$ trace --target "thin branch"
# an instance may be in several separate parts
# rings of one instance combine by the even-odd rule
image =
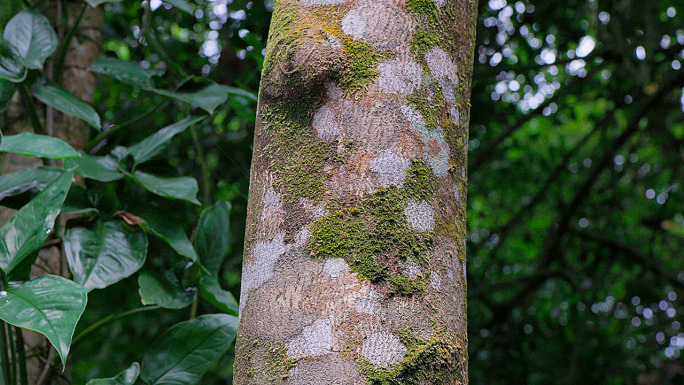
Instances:
[[[73,25],[67,32],[60,46],[57,57],[55,67],[54,80],[56,83],[60,83],[63,73],[63,69],[66,56],[70,42],[82,19],[88,5],[88,4],[84,2],[80,12],[75,21]]]

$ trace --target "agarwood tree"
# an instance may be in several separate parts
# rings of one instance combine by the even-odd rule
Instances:
[[[235,384],[467,383],[465,238],[466,161],[470,87],[476,11],[476,3],[466,0],[349,1],[341,0],[276,0],[262,77],[251,178],[240,304],[241,319],[236,349]]]

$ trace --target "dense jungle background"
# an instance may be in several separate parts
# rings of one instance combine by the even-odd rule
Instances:
[[[684,3],[680,0],[637,1],[633,0],[481,0],[479,6],[470,127],[468,185],[468,275],[469,371],[471,384],[684,384],[684,317],[684,96]],[[148,163],[146,170],[161,175],[194,177],[199,182],[201,207],[179,200],[158,200],[122,185],[104,194],[126,195],[133,206],[143,203],[192,233],[202,208],[220,200],[230,202],[229,248],[219,274],[220,285],[238,297],[256,101],[249,95],[257,93],[273,1],[241,0],[160,1],[100,1],[105,10],[102,56],[129,61],[148,71],[158,86],[196,91],[204,78],[249,92],[241,95],[232,94],[207,118],[173,138],[163,156]],[[218,312],[210,303],[201,302],[198,309],[160,309],[132,313],[104,326],[72,348],[69,359],[72,384],[83,384],[90,378],[112,376],[141,359],[151,342],[172,324],[189,318],[192,310],[199,314]],[[129,146],[196,111],[190,104],[99,74],[94,106],[101,117],[104,135],[91,132],[90,155],[104,155],[119,146]],[[138,273],[106,288],[92,291],[75,335],[106,317],[141,307]],[[150,236],[147,262],[154,267],[170,266],[182,259],[167,243]],[[202,379],[203,384],[231,384],[233,349]],[[0,29],[24,6],[1,1]]]

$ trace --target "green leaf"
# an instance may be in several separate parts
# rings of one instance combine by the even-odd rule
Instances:
[[[70,187],[73,173],[66,172],[49,185],[39,194],[25,206],[20,209],[5,225],[0,228],[0,268],[12,279],[22,279],[28,276],[28,272],[47,236],[52,229],[56,218],[66,197]]]
[[[138,164],[143,163],[153,158],[163,151],[167,143],[176,135],[184,131],[190,126],[204,119],[204,117],[197,117],[193,118],[187,118],[163,128],[145,139],[129,148],[129,153]]]
[[[133,178],[145,188],[151,192],[157,195],[168,198],[184,200],[199,205],[200,203],[196,197],[198,190],[198,185],[196,180],[191,177],[161,177],[138,171],[133,174]]]
[[[5,80],[0,79],[0,113],[2,113],[10,106],[11,100],[15,93],[17,88],[15,83]]]
[[[225,201],[219,201],[204,210],[199,219],[193,244],[202,264],[212,276],[217,278],[227,250],[229,243],[228,237],[230,224],[229,219],[231,207],[230,203]]]
[[[75,95],[65,90],[55,83],[49,82],[40,82],[32,87],[33,94],[42,102],[54,108],[59,111],[79,118],[93,127],[99,130],[101,129],[101,121],[99,116],[92,106],[80,99]]]
[[[136,381],[139,375],[140,371],[140,367],[138,363],[134,362],[131,366],[114,377],[101,379],[92,379],[85,384],[87,385],[133,385]]]
[[[27,77],[27,71],[23,66],[23,59],[16,54],[10,47],[0,46],[0,79],[6,79],[14,83],[22,82]]]
[[[194,6],[192,6],[187,2],[184,0],[165,0],[163,1],[174,6],[175,7],[192,15],[194,14]]]
[[[192,104],[212,114],[217,107],[223,104],[227,101],[228,96],[234,88],[228,87],[220,84],[212,83],[212,84],[198,91],[191,93],[186,93],[156,89],[153,90],[155,93],[169,97]]]
[[[66,229],[64,237],[64,247],[67,259],[75,281],[89,290],[104,288],[133,274],[141,268],[146,258],[147,250],[147,239],[144,232],[127,227],[119,221],[111,221],[105,222],[97,221],[93,227],[73,227]]]
[[[202,277],[199,288],[200,297],[222,311],[229,314],[238,315],[239,304],[231,292],[222,289],[217,278],[209,275],[206,275]]]
[[[6,25],[3,35],[4,43],[10,46],[16,55],[22,58],[24,66],[33,69],[42,69],[45,59],[51,55],[58,46],[58,39],[56,34],[50,25],[48,19],[34,10],[25,10],[13,17]]]
[[[128,61],[112,58],[102,58],[104,59],[99,59],[88,68],[89,71],[110,76],[122,82],[139,87],[146,90],[150,90],[154,88],[151,74],[136,64]]]
[[[21,133],[21,134],[10,136],[5,136],[0,146],[0,152],[11,152],[26,156],[33,156],[56,159],[72,157],[78,156],[78,153],[68,144],[57,138],[29,133]]]
[[[158,305],[164,308],[175,309],[181,309],[187,307],[193,302],[197,295],[196,289],[184,290],[181,285],[177,277],[170,271],[167,271],[162,274],[155,274],[148,272],[141,273],[138,279],[141,301],[143,305]]]
[[[106,3],[118,3],[124,1],[122,0],[84,0],[92,7],[96,7],[101,4]]]
[[[18,171],[0,176],[0,198],[2,198],[19,195],[28,191],[36,191],[36,193],[43,190],[46,186],[55,180],[64,173],[64,170],[50,167],[39,167],[32,169],[25,168]]]
[[[67,159],[64,161],[63,165],[65,169],[72,169],[73,167],[75,173],[84,177],[101,182],[111,182],[123,178],[123,174],[118,170],[117,163],[115,160],[108,156],[100,157],[91,156],[84,152],[81,152],[79,157],[75,157]]]
[[[87,301],[87,291],[81,286],[65,278],[52,275],[44,275],[10,288],[0,294],[0,319],[13,325],[40,333],[47,337],[60,355],[63,367],[66,361],[75,328],[85,308]]]
[[[179,323],[169,329],[155,341],[145,356],[142,365],[141,376],[144,381],[150,385],[188,385],[197,384],[205,373],[229,350],[236,336],[238,319],[234,316],[223,314],[211,314],[201,316],[195,319]]]
[[[137,215],[145,221],[142,224],[143,229],[169,244],[177,253],[193,261],[197,260],[197,255],[182,226],[179,222],[171,221],[163,217],[164,214],[149,210]]]

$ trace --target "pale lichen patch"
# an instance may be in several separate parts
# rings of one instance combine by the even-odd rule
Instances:
[[[336,118],[332,109],[328,105],[323,105],[318,109],[314,115],[312,125],[319,139],[323,141],[332,141],[336,139],[339,133],[340,129],[339,130],[340,125]]]
[[[386,331],[372,333],[364,342],[361,349],[361,353],[373,366],[377,367],[388,368],[392,365],[398,364],[403,360],[407,350],[406,346],[402,344],[398,337],[391,333]]]
[[[404,42],[409,40],[412,32],[412,23],[409,17],[398,8],[389,2],[371,1],[360,1],[360,5],[348,12],[342,20],[342,29],[345,34],[350,35],[356,40],[361,40],[372,44],[376,47],[382,49],[389,49],[396,48]]]
[[[378,87],[383,92],[387,94],[398,94],[402,96],[406,96],[412,93],[421,86],[423,72],[420,66],[416,61],[392,59],[383,62],[378,65],[379,73],[377,80]]]
[[[457,66],[451,59],[446,51],[439,47],[434,47],[425,54],[425,59],[432,75],[433,79],[435,79],[441,88],[444,98],[449,102],[453,104],[456,100],[456,93],[459,83],[457,72]]]
[[[433,271],[430,276],[430,284],[432,288],[436,290],[440,290],[441,288],[442,281],[441,276],[437,273]]]
[[[325,272],[329,274],[330,276],[335,278],[338,277],[345,272],[349,270],[349,265],[341,258],[330,258],[332,259],[327,259],[325,263],[323,268]]]
[[[321,319],[316,321],[312,324],[303,328],[302,333],[287,344],[287,353],[289,357],[298,358],[318,356],[330,353],[332,350],[334,337],[333,339],[332,321],[328,319]]]
[[[364,314],[374,314],[378,313],[381,309],[381,303],[380,301],[382,297],[376,290],[370,289],[366,295],[358,300],[355,304],[355,308],[356,312]]]
[[[242,280],[240,298],[240,314],[242,312],[247,303],[250,290],[258,288],[273,277],[275,265],[278,259],[286,250],[286,246],[284,240],[284,233],[280,232],[271,241],[265,242],[258,242],[254,245],[251,258],[245,264],[242,274]]]
[[[380,187],[389,187],[390,185],[394,185],[398,187],[402,187],[406,176],[406,170],[410,167],[410,162],[406,159],[396,155],[390,149],[381,151],[379,156],[373,159],[369,163],[370,169],[378,175],[380,183]]]
[[[434,209],[427,201],[423,200],[418,202],[410,198],[405,209],[404,208],[404,213],[412,227],[417,230],[422,232],[431,231],[434,229]]]

